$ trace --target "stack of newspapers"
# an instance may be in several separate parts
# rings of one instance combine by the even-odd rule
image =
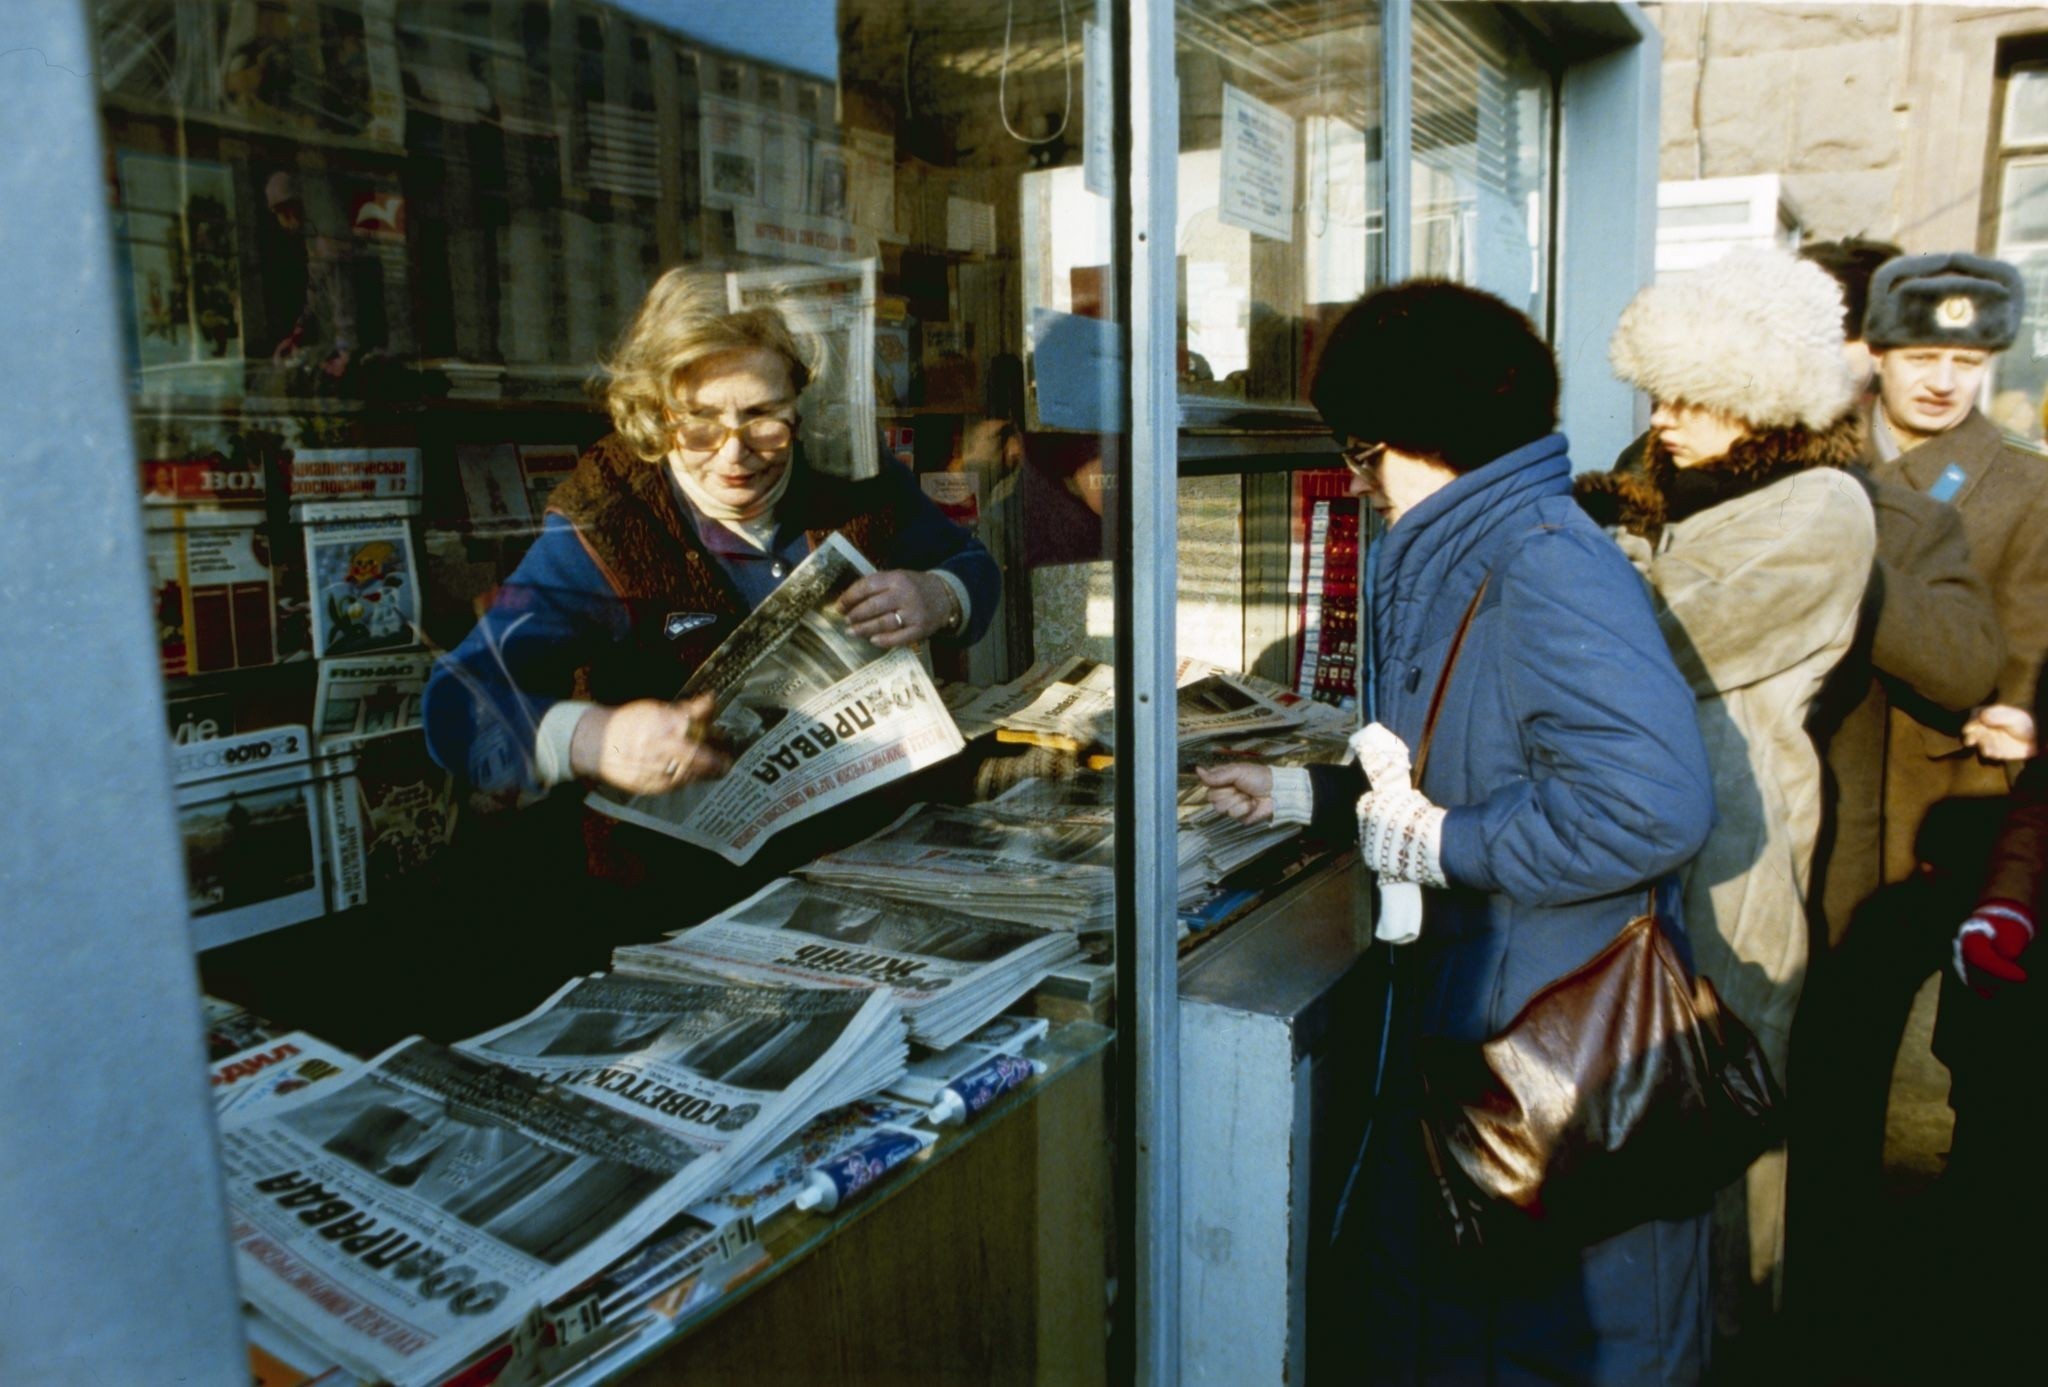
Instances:
[[[927,902],[890,899],[812,881],[784,878],[709,920],[656,943],[619,948],[613,961],[618,974],[656,978],[713,974],[751,983],[788,983],[858,989],[892,997],[901,1008],[913,1038],[936,1049],[950,1046],[985,1024],[1055,969],[1080,956],[1073,935],[980,913],[968,914]]]
[[[581,1285],[748,1169],[819,1114],[887,1086],[905,1067],[907,1034],[897,1004],[882,991],[610,975],[572,981],[530,1014],[451,1049],[412,1038],[358,1069],[223,1127],[222,1145],[232,1236],[244,1296],[262,1313],[324,1348],[352,1372],[401,1385],[437,1382],[513,1330],[530,1311]]]
[[[1052,823],[1004,812],[992,802],[973,806],[917,805],[872,838],[817,858],[798,872],[806,880],[907,904],[934,904],[965,913],[1065,931],[1106,931],[1113,926],[1114,838],[1108,820],[1071,819]]]
[[[1086,772],[1061,779],[1027,778],[993,801],[973,806],[918,805],[871,839],[817,858],[799,872],[806,880],[908,904],[927,904],[979,915],[1084,934],[1113,926],[1113,779],[1105,773]],[[1296,834],[1296,827],[1264,823],[1249,826],[1214,809],[1201,782],[1185,774],[1177,785],[1177,886],[1181,905],[1201,899],[1223,878]]]
[[[1178,778],[1176,793],[1178,892],[1181,906],[1201,898],[1223,878],[1296,834],[1296,828],[1267,821],[1253,826],[1227,816],[1209,804],[1207,790],[1192,773]],[[1114,784],[1111,774],[1084,772],[1061,780],[1027,779],[989,804],[1013,821],[1024,821],[1043,827],[1092,825],[1108,836],[1112,823]]]
[[[1093,746],[1114,750],[1114,667],[1078,656],[1046,672],[1012,685],[1003,703],[970,704],[962,710],[978,725],[982,717],[994,721],[999,739],[1029,741],[1079,752]],[[1302,724],[1308,702],[1275,686],[1189,658],[1177,666],[1177,742],[1184,753],[1204,743],[1290,729]],[[1016,697],[1029,695],[1021,706],[1008,706]]]

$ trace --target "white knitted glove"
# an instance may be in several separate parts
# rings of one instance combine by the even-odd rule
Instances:
[[[1385,727],[1375,722],[1353,736],[1351,743],[1372,788],[1357,802],[1361,848],[1367,866],[1386,882],[1407,882],[1438,888],[1446,886],[1440,859],[1442,826],[1446,813],[1413,787],[1409,752],[1405,744]]]

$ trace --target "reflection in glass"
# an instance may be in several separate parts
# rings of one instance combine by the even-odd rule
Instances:
[[[1541,327],[1546,317],[1549,206],[1546,193],[1552,104],[1550,78],[1535,65],[1518,33],[1488,7],[1423,3],[1415,6],[1413,32],[1412,272],[1417,276],[1449,278],[1492,292],[1528,314]]]

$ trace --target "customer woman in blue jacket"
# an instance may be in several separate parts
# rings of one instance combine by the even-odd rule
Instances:
[[[1450,283],[1413,281],[1365,297],[1334,329],[1311,391],[1355,475],[1353,488],[1385,521],[1372,572],[1374,726],[1359,738],[1366,765],[1293,771],[1230,766],[1204,772],[1213,802],[1239,818],[1283,817],[1359,833],[1364,860],[1383,884],[1380,936],[1395,941],[1392,1016],[1364,1166],[1345,1222],[1364,1247],[1357,1334],[1367,1382],[1685,1384],[1702,1372],[1708,1331],[1706,1195],[1673,1189],[1669,1220],[1641,1224],[1587,1246],[1561,1242],[1507,1260],[1455,1247],[1421,1152],[1418,1042],[1429,1037],[1475,1042],[1499,1033],[1540,988],[1592,959],[1657,893],[1663,917],[1678,925],[1675,874],[1699,851],[1714,819],[1709,773],[1689,689],[1675,667],[1638,574],[1573,501],[1567,443],[1555,430],[1558,373],[1549,349],[1521,314],[1491,296]],[[1444,697],[1422,786],[1408,784],[1407,769],[1456,631],[1485,584]],[[1413,919],[1390,882],[1421,887]]]

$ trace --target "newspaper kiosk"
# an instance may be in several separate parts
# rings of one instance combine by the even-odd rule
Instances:
[[[1263,1188],[1237,1210],[1239,1312],[1281,1315],[1281,1336],[1195,1334],[1186,1268],[1213,1259],[1234,1110],[1197,1084],[1217,1037],[1179,998],[1237,1009],[1229,974],[1290,910],[1330,967],[1270,1006],[1326,1017],[1356,962],[1347,860],[1220,825],[1177,776],[1205,755],[1331,756],[1357,712],[1367,532],[1305,391],[1322,332],[1362,291],[1407,273],[1458,276],[1523,305],[1575,359],[1649,273],[1656,43],[1634,5],[818,0],[778,7],[609,0],[400,5],[388,0],[69,0],[15,16],[10,193],[42,217],[10,219],[9,375],[20,395],[21,485],[7,519],[8,665],[42,671],[16,730],[21,780],[39,799],[3,859],[36,949],[0,986],[24,1052],[71,1058],[7,1078],[8,1275],[5,1375],[25,1381],[332,1371],[331,1382],[862,1379],[1281,1381],[1305,1372],[1303,1266],[1262,1256],[1302,1227],[1324,1171],[1247,1171]],[[892,658],[889,689],[919,702],[927,764],[891,784],[834,760],[828,810],[758,836],[749,890],[718,899],[689,877],[591,877],[590,822],[659,822],[673,806],[595,802],[575,777],[507,794],[427,754],[422,689],[503,593],[610,420],[591,385],[656,275],[679,266],[801,319],[820,368],[800,413],[805,448],[839,478],[893,477],[988,548],[1003,578],[988,635]],[[877,1116],[905,1067],[1001,1015],[1055,1023],[964,1127]],[[830,1213],[741,1220],[731,1201],[762,1160],[808,1187],[864,1121],[927,1153]],[[1580,449],[1601,456],[1635,431],[1624,389],[1578,372],[1564,406]],[[786,687],[766,717],[833,733],[738,748],[767,764],[852,744]],[[219,1121],[198,1093],[210,1025],[218,1085],[258,1094]],[[867,655],[812,675],[820,698],[871,665]],[[763,818],[735,778],[723,818]],[[1299,1081],[1306,1041],[1273,1060]],[[30,220],[81,233],[23,240]]]

